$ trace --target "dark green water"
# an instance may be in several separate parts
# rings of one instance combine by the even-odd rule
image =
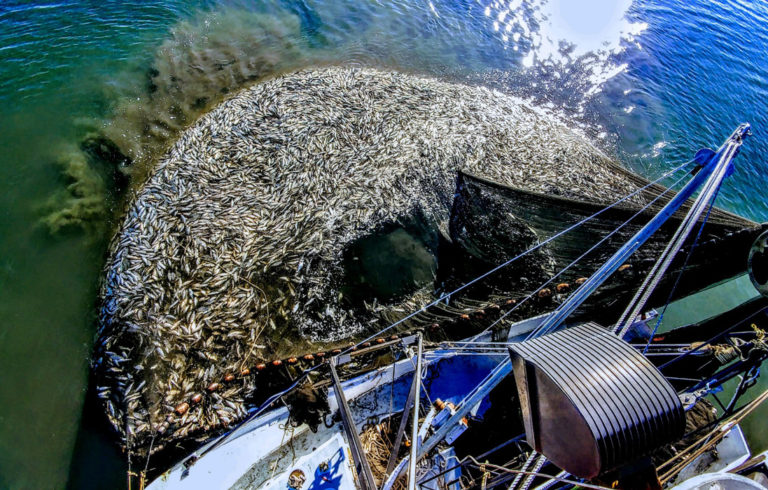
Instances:
[[[183,127],[232,90],[277,73],[315,64],[339,63],[390,67],[444,78],[479,82],[532,99],[566,118],[641,173],[654,173],[675,159],[686,159],[698,145],[719,143],[741,119],[753,122],[756,135],[739,158],[739,169],[723,191],[722,205],[760,221],[768,217],[768,204],[761,198],[765,173],[762,156],[767,148],[765,104],[768,82],[765,3],[719,2],[700,6],[674,1],[611,2],[591,0],[592,8],[576,9],[561,1],[487,2],[394,1],[381,3],[325,0],[248,2],[226,1],[165,1],[154,3],[131,1],[0,2],[0,357],[0,488],[114,487],[123,477],[107,432],[100,429],[97,413],[86,411],[86,428],[75,451],[87,385],[89,356],[95,331],[97,293],[106,246],[122,201],[121,182],[139,179]],[[98,146],[82,144],[95,135],[106,135],[117,147],[94,151]],[[136,162],[131,168],[122,168],[123,156]]]
[[[41,5],[35,4],[12,5],[5,1],[0,8],[0,100],[3,106],[0,122],[0,350],[0,488],[61,488],[68,480],[70,461],[80,421],[88,371],[88,363],[95,327],[95,304],[106,234],[111,227],[109,190],[99,168],[89,168],[87,159],[78,149],[81,140],[103,120],[109,105],[110,77],[146,56],[147,40],[158,39],[184,11],[171,8],[126,9],[115,3]],[[44,220],[59,211],[56,222],[65,226],[54,234]],[[73,194],[66,188],[76,184]]]

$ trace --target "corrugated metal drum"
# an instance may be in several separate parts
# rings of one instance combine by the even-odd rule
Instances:
[[[578,477],[591,478],[630,462],[650,451],[682,437],[685,426],[685,417],[682,405],[673,387],[649,361],[632,347],[599,325],[589,323],[512,345],[510,351],[523,413],[527,440],[531,446],[561,468]]]

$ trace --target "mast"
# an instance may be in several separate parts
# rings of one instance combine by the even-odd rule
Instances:
[[[363,490],[376,490],[376,484],[371,469],[361,442],[349,407],[336,371],[337,358],[333,357],[330,361],[329,365],[336,397],[345,433],[347,437],[352,457],[354,462],[358,480]]]
[[[422,366],[422,337],[420,333],[418,336],[418,345],[416,363],[416,367],[414,373],[414,386],[415,391],[412,426],[411,449],[410,453],[408,479],[408,490],[415,490],[416,480],[416,467],[418,446],[419,416],[420,394],[420,386]]]

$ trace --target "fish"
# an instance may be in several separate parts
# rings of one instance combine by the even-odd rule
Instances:
[[[244,418],[258,384],[248,377],[222,382],[228,373],[257,372],[257,366],[294,355],[297,341],[324,349],[373,330],[378,324],[371,319],[385,311],[398,315],[429,302],[430,294],[422,290],[392,305],[373,298],[364,313],[349,307],[339,287],[345,250],[356,240],[418,215],[436,224],[448,219],[457,171],[465,171],[513,187],[606,203],[635,190],[637,185],[615,170],[608,156],[560,120],[511,95],[494,90],[372,68],[331,66],[297,71],[257,83],[232,95],[193,123],[157,163],[131,201],[111,244],[102,280],[97,342],[92,365],[108,417],[127,449],[141,452],[177,440],[206,437]]]

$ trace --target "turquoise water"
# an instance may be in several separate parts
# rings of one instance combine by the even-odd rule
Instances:
[[[0,488],[112,487],[123,483],[121,460],[94,412],[83,409],[88,377],[88,361],[95,328],[96,296],[106,243],[126,195],[183,127],[228,93],[263,77],[307,66],[336,63],[378,66],[486,85],[529,98],[578,128],[635,170],[651,176],[674,161],[687,159],[698,146],[718,144],[740,121],[751,121],[755,134],[739,157],[737,171],[725,186],[718,204],[761,222],[768,217],[768,204],[763,197],[768,118],[765,108],[768,92],[768,5],[764,2],[605,1],[532,0],[504,2],[432,0],[365,2],[331,0],[209,1],[100,1],[23,2],[6,0],[0,4],[0,351]]]
[[[671,303],[664,312],[659,330],[663,332],[675,327],[703,321],[716,316],[723,312],[734,308],[758,296],[759,292],[754,288],[747,273],[721,284],[718,284]]]

